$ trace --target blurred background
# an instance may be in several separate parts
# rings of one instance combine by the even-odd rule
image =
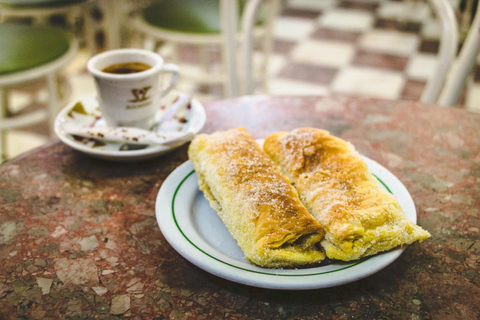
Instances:
[[[428,78],[437,68],[441,31],[441,24],[429,1],[417,0],[390,1],[382,0],[285,0],[264,8],[257,24],[266,26],[256,34],[253,57],[256,75],[254,94],[289,95],[356,95],[390,99],[419,100]],[[0,0],[0,17],[2,25],[54,26],[72,33],[79,46],[67,63],[55,73],[55,88],[58,92],[57,110],[71,101],[75,101],[95,91],[93,80],[86,70],[86,63],[91,56],[102,51],[122,47],[140,47],[158,51],[167,61],[179,64],[184,75],[177,90],[193,92],[198,100],[205,102],[228,97],[225,87],[225,75],[216,72],[222,68],[222,52],[217,45],[221,39],[212,37],[221,27],[220,23],[208,23],[218,18],[218,7],[208,0],[204,3],[208,8],[193,7],[185,12],[186,6],[193,1],[179,0],[150,1],[142,0],[112,0],[82,1],[50,0],[50,4],[28,1]],[[41,78],[20,82],[2,82],[1,77],[12,77],[8,70],[0,74],[2,89],[2,119],[8,119],[44,109],[51,103],[48,80]],[[25,126],[15,127],[9,124],[1,128],[4,160],[55,140],[49,128],[52,120],[44,117]],[[478,58],[454,107],[480,112],[480,63]],[[447,0],[454,9],[458,25],[458,48],[461,48],[476,9],[477,1]],[[9,44],[11,31],[2,32],[0,24],[0,65],[9,63],[1,53]],[[190,35],[186,28],[194,28]],[[167,31],[170,25],[174,32]]]

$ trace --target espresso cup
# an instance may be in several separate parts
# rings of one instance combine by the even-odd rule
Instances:
[[[108,126],[116,126],[135,127],[145,129],[150,129],[154,123],[156,113],[160,107],[161,99],[177,84],[179,77],[179,67],[174,64],[165,64],[163,58],[155,52],[141,49],[120,49],[103,52],[93,57],[88,61],[87,68],[94,78],[99,101],[100,110]],[[167,73],[171,75],[169,83],[160,87],[160,76]]]

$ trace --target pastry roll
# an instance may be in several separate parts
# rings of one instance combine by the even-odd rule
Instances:
[[[325,236],[321,243],[328,258],[348,261],[357,259],[391,249],[401,245],[428,238],[430,234],[409,220],[392,194],[384,190],[350,143],[332,136],[326,131],[310,128],[303,128],[288,132],[275,133],[267,137],[264,144],[264,150],[284,172],[297,190],[302,201],[309,211],[320,223],[325,231]]]
[[[246,259],[256,265],[264,267],[292,267],[317,263],[322,261],[326,255],[318,248],[324,233],[322,227],[308,212],[301,202],[296,191],[280,170],[245,129],[240,128],[208,135],[204,134],[197,135],[190,144],[188,154],[198,177],[200,188],[244,253]]]

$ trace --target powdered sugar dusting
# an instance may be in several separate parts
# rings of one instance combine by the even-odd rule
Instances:
[[[265,154],[253,138],[243,129],[237,129],[208,135],[198,135],[189,147],[189,156],[199,177],[199,185],[220,217],[239,244],[247,259],[261,265],[280,266],[307,264],[323,260],[324,254],[314,245],[321,240],[323,233],[321,226],[308,212],[301,202],[296,191],[272,160]]]
[[[302,201],[310,212],[326,230],[326,237],[322,244],[325,248],[329,258],[349,260],[391,249],[399,245],[427,238],[429,234],[409,221],[395,198],[380,187],[378,181],[369,171],[366,164],[359,156],[352,144],[332,136],[326,131],[309,128],[301,128],[288,133],[279,133],[271,135],[265,140],[264,149],[281,168],[297,189]]]

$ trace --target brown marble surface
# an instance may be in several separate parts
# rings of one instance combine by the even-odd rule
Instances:
[[[185,146],[156,159],[132,163],[117,163],[98,160],[77,152],[60,143],[54,143],[0,165],[0,319],[56,319],[63,318],[86,319],[319,319],[480,319],[480,115],[456,109],[422,105],[412,102],[398,102],[340,97],[299,97],[269,98],[260,96],[206,104],[208,118],[205,133],[244,125],[258,139],[272,132],[306,126],[323,128],[353,143],[360,152],[387,167],[407,186],[416,204],[419,224],[433,234],[429,240],[409,246],[399,259],[381,271],[365,279],[338,287],[306,291],[283,291],[260,289],[229,282],[201,270],[184,259],[167,243],[157,225],[154,209],[157,192],[168,174],[187,159]]]

